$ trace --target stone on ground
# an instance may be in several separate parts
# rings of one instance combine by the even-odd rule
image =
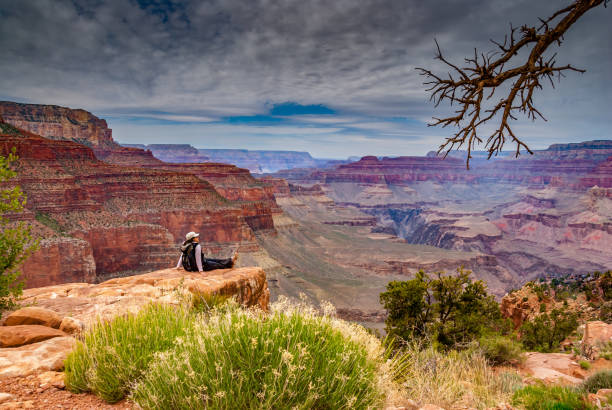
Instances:
[[[56,337],[68,336],[67,334],[59,330],[44,326],[38,325],[19,325],[15,326],[10,326],[0,327],[0,347],[6,348],[11,347],[16,347],[39,342]]]
[[[0,403],[4,403],[13,399],[14,396],[12,394],[6,393],[0,393]]]
[[[0,349],[0,377],[24,376],[39,371],[58,371],[63,369],[65,359],[75,343],[75,339],[71,337],[56,337],[48,340],[15,348],[6,348]]]
[[[64,332],[72,335],[80,333],[84,328],[84,324],[80,320],[70,317],[64,317],[60,325],[59,329]]]
[[[5,326],[28,325],[40,325],[58,329],[63,318],[55,312],[51,310],[39,307],[25,307],[14,312],[7,316],[4,323]]]

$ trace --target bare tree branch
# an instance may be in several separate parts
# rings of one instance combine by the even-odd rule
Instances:
[[[542,82],[548,80],[554,89],[554,78],[560,80],[565,71],[586,72],[571,65],[556,66],[556,53],[547,59],[543,55],[551,44],[561,45],[566,31],[582,16],[589,10],[601,5],[607,6],[608,0],[575,0],[572,4],[556,11],[548,19],[540,19],[540,26],[536,28],[523,25],[520,29],[510,25],[510,32],[501,43],[491,40],[497,49],[486,54],[480,53],[475,49],[473,57],[465,58],[465,66],[461,67],[448,61],[443,55],[438,42],[435,41],[437,52],[435,59],[439,60],[449,67],[450,71],[444,76],[423,68],[416,68],[426,78],[424,82],[436,107],[446,100],[451,106],[456,105],[455,115],[444,118],[434,118],[430,126],[455,126],[460,129],[439,146],[438,153],[443,152],[445,156],[453,149],[467,145],[467,154],[466,165],[468,170],[472,151],[478,143],[484,142],[478,132],[480,126],[500,115],[500,124],[486,140],[485,145],[489,153],[488,158],[499,153],[508,139],[516,145],[516,157],[520,154],[521,149],[532,152],[525,142],[514,133],[510,126],[510,120],[516,120],[518,112],[533,120],[539,118],[546,120],[540,111],[534,105],[533,98],[535,90],[542,89]],[[489,103],[498,87],[503,84],[510,84],[508,93],[496,103]],[[530,50],[527,59],[513,68],[505,69],[522,50]]]

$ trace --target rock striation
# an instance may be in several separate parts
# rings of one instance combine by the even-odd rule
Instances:
[[[177,246],[185,232],[196,230],[201,232],[204,244],[213,251],[232,244],[243,244],[246,248],[255,246],[254,229],[274,229],[269,208],[258,208],[256,204],[230,201],[221,196],[210,183],[192,174],[153,168],[110,165],[97,159],[93,151],[86,146],[70,141],[46,139],[21,131],[16,135],[5,133],[0,136],[0,155],[6,155],[14,146],[20,158],[17,168],[18,177],[12,182],[19,185],[28,196],[27,211],[13,218],[28,221],[34,225],[38,234],[44,238],[41,248],[26,263],[23,268],[27,287],[36,287],[76,280],[89,282],[120,273],[157,269],[174,265],[178,255]],[[39,266],[47,266],[43,272]]]
[[[173,163],[194,163],[209,162],[210,158],[202,154],[194,147],[188,144],[151,144],[147,145],[141,144],[120,144],[125,147],[136,148],[151,151],[154,157],[164,162]]]

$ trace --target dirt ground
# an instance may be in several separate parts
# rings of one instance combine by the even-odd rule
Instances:
[[[133,409],[134,405],[126,400],[120,402],[112,405],[105,402],[93,394],[73,394],[67,390],[55,387],[48,383],[42,383],[35,374],[24,377],[17,377],[0,379],[0,393],[8,393],[14,396],[13,398],[0,404],[0,409],[82,409],[87,410],[92,409],[112,409],[114,410]]]

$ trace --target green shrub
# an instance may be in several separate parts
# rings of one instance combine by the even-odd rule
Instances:
[[[608,389],[612,388],[612,370],[607,370],[605,371],[600,371],[594,374],[589,377],[583,382],[582,386],[584,390],[592,393],[596,393],[600,389]]]
[[[585,410],[596,409],[587,402],[584,392],[571,387],[535,385],[525,387],[515,392],[512,399],[513,406],[521,406],[528,410]]]
[[[578,325],[577,316],[575,313],[564,312],[558,309],[554,309],[548,314],[542,314],[534,318],[532,321],[524,323],[521,328],[521,340],[526,349],[544,352],[550,352],[556,350],[564,339],[576,330]]]
[[[0,317],[4,311],[16,308],[18,298],[22,295],[23,283],[20,279],[21,274],[20,269],[23,262],[38,248],[39,240],[33,238],[31,227],[23,222],[12,223],[6,216],[23,212],[26,204],[26,196],[21,190],[19,186],[11,186],[10,180],[16,177],[17,173],[13,169],[13,165],[18,159],[14,146],[11,152],[7,157],[0,155]],[[0,122],[0,131],[5,132],[12,127],[7,124]]]
[[[422,271],[418,271],[414,279],[405,281],[392,281],[387,284],[386,291],[380,294],[380,300],[388,314],[385,322],[387,334],[405,340],[431,340],[443,348],[456,348],[467,344],[487,333],[510,331],[511,326],[510,321],[502,317],[499,307],[493,296],[489,294],[485,283],[480,280],[472,281],[471,272],[459,268],[456,275],[438,272],[431,276]]]
[[[591,367],[591,363],[585,360],[579,362],[580,367],[585,370],[589,370]]]
[[[75,393],[92,391],[110,403],[121,400],[129,393],[131,384],[141,377],[156,352],[164,351],[172,347],[176,338],[183,335],[192,320],[185,309],[168,305],[151,304],[138,313],[119,316],[107,322],[100,322],[84,335],[83,340],[78,342],[74,350],[70,353],[65,362],[65,380],[67,388]]]
[[[490,364],[494,365],[511,364],[521,361],[522,345],[510,336],[494,335],[490,336],[486,336],[479,339],[479,345],[485,357],[486,357]]]
[[[334,326],[332,319],[296,312],[279,312],[269,315],[235,310],[221,314],[212,314],[207,321],[201,321],[179,340],[173,350],[157,354],[155,359],[132,393],[132,399],[144,409],[173,408],[205,409],[276,408],[368,408],[381,404],[382,394],[377,384],[377,364],[368,353],[365,345],[348,337]],[[360,337],[381,344],[361,328]]]

